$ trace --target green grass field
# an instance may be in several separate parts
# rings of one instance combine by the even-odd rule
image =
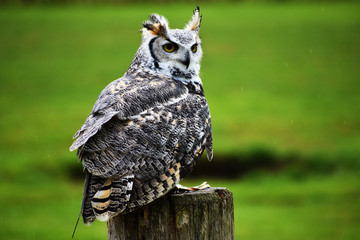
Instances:
[[[214,150],[215,156],[239,156],[264,148],[277,158],[294,155],[300,161],[290,168],[277,173],[261,172],[251,173],[238,180],[208,180],[212,185],[228,187],[234,194],[236,239],[356,239],[360,233],[360,124],[359,64],[360,48],[360,5],[355,3],[339,4],[332,3],[306,4],[205,4],[200,5],[203,17],[201,32],[204,54],[202,65],[202,80],[213,118]],[[157,5],[92,6],[4,7],[0,8],[0,109],[0,162],[0,203],[3,208],[0,218],[0,236],[5,239],[69,239],[79,211],[82,192],[81,176],[75,176],[80,165],[76,163],[75,153],[67,152],[74,134],[85,120],[101,90],[111,81],[121,76],[126,71],[139,44],[141,23],[153,12],[165,15],[173,28],[182,28],[189,19],[195,6],[183,4]],[[106,224],[96,223],[90,229],[80,223],[76,239],[105,239]],[[328,173],[312,172],[301,178],[296,171],[297,167],[315,162],[317,166],[331,164],[336,169]]]

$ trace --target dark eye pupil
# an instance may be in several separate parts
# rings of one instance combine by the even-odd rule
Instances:
[[[178,48],[178,46],[174,43],[167,43],[162,46],[163,50],[169,53],[171,53],[177,50]]]
[[[172,43],[168,43],[164,45],[163,44],[163,48],[165,51],[170,53],[176,50],[176,45]]]
[[[192,45],[191,49],[194,54],[197,50],[197,44],[193,44],[195,45]]]

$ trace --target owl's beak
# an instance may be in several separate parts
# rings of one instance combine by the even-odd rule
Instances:
[[[186,67],[187,70],[190,64],[190,56],[189,52],[186,52],[185,57],[186,58],[180,61],[180,62],[184,64]]]

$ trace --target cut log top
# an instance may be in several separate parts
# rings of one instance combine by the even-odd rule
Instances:
[[[227,240],[234,239],[234,214],[232,193],[227,188],[207,188],[209,189],[199,190],[194,192],[170,193],[148,205],[128,214],[117,216],[108,221],[108,240],[171,240],[175,239],[182,240],[204,239],[211,240]]]

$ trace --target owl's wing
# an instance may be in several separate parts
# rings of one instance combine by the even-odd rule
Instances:
[[[148,76],[143,76],[139,75],[135,77],[131,76],[125,76],[112,82],[102,91],[94,105],[92,111],[79,131],[75,134],[74,138],[75,140],[69,150],[72,151],[83,145],[101,129],[102,125],[109,121],[109,120],[116,115],[119,119],[127,120],[152,107],[169,102],[176,101],[185,97],[188,93],[187,88],[182,84],[165,77],[163,78]]]
[[[147,77],[123,78],[115,81],[106,87],[98,98],[90,115],[82,127],[76,134],[77,138],[72,146],[72,150],[79,148],[78,154],[83,163],[89,178],[88,185],[85,185],[83,205],[82,210],[84,221],[90,224],[97,217],[104,220],[120,212],[129,211],[150,202],[164,194],[175,186],[180,180],[190,172],[196,161],[205,148],[211,159],[212,153],[211,120],[207,102],[202,93],[196,93],[182,83],[168,78]]]
[[[101,127],[102,128],[80,148],[79,155],[90,178],[89,185],[84,192],[83,217],[85,222],[90,223],[97,218],[104,221],[121,212],[129,212],[152,201],[168,192],[183,178],[190,173],[196,162],[200,157],[205,149],[210,156],[212,155],[211,126],[210,115],[206,99],[201,95],[189,93],[186,98],[153,107],[142,112],[131,120],[122,120],[115,116]]]

